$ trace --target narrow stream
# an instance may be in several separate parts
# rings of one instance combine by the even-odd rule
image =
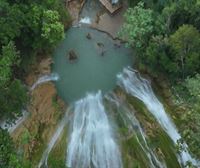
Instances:
[[[54,73],[50,74],[49,74],[39,77],[37,81],[34,83],[30,89],[32,91],[39,85],[43,83],[45,83],[51,81],[55,81],[59,80],[59,78],[58,74]]]

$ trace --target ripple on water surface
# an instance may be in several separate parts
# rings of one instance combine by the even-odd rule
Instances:
[[[131,65],[132,61],[132,52],[123,45],[119,45],[118,42],[110,38],[107,34],[88,28],[72,28],[66,32],[65,38],[57,48],[54,53],[54,59],[53,72],[58,73],[60,78],[56,83],[57,90],[59,95],[66,101],[71,102],[77,100],[85,95],[86,92],[95,92],[101,89],[104,93],[114,88],[116,84],[116,74],[120,72],[126,65]],[[68,59],[68,54],[72,49],[78,57],[77,62],[71,63]],[[88,32],[91,39],[87,38]]]

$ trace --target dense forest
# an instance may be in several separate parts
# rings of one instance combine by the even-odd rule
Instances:
[[[0,77],[0,118],[3,119],[8,118],[11,122],[16,118],[21,115],[22,109],[26,107],[28,100],[27,88],[23,83],[23,77],[30,69],[30,65],[34,63],[38,58],[40,56],[50,52],[64,36],[64,29],[70,24],[70,18],[65,8],[64,2],[61,0],[27,0],[1,0],[0,5]],[[18,164],[17,158],[14,151],[14,144],[6,131],[1,129],[0,132],[0,167],[5,168],[11,168],[22,167],[22,165]]]
[[[119,36],[128,42],[127,46],[133,48],[136,53],[135,63],[139,70],[147,72],[154,78],[158,79],[164,76],[165,79],[169,84],[174,95],[174,103],[180,108],[176,111],[174,111],[175,115],[179,115],[181,132],[184,139],[189,146],[193,154],[196,158],[200,158],[200,61],[200,0],[129,0],[129,8],[124,15],[125,22]],[[71,21],[63,0],[1,0],[0,5],[0,120],[8,119],[11,124],[18,116],[22,115],[22,109],[25,109],[29,99],[28,91],[24,83],[24,77],[30,70],[30,65],[35,63],[41,56],[51,52],[64,37],[64,33]],[[0,128],[0,167],[5,168],[21,168],[25,167],[21,163],[16,153],[12,140],[7,131]]]

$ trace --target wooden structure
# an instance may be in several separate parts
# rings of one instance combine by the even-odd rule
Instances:
[[[114,5],[111,5],[113,4],[109,1],[111,0],[99,0],[106,9],[112,14],[113,14],[123,6],[119,3]]]

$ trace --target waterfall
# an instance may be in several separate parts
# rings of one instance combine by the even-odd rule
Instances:
[[[125,126],[129,129],[130,132],[134,133],[134,134],[136,137],[138,143],[143,151],[147,156],[149,160],[150,166],[150,167],[155,168],[159,167],[160,168],[166,168],[166,164],[159,161],[159,160],[155,154],[149,146],[146,140],[146,136],[138,120],[134,114],[134,112],[130,110],[124,102],[118,97],[113,93],[109,94],[107,94],[106,97],[109,101],[109,102],[113,102],[117,108],[116,109],[116,110],[123,121]],[[138,135],[138,133],[141,137],[140,139]]]
[[[58,74],[54,73],[46,75],[45,75],[39,78],[32,86],[30,90],[32,91],[33,90],[39,85],[46,82],[53,81],[57,81],[59,78]]]
[[[84,17],[80,19],[79,23],[86,24],[91,24],[91,18],[89,17]]]
[[[68,145],[67,154],[67,163],[66,163],[68,167],[77,168],[122,168],[121,154],[116,143],[113,138],[112,132],[106,113],[104,106],[102,102],[102,95],[100,91],[95,94],[89,94],[84,98],[80,100],[75,103],[74,112],[74,117],[71,124],[71,133],[70,140]]]
[[[145,104],[148,109],[156,119],[161,126],[173,141],[176,144],[179,139],[181,139],[181,137],[176,128],[176,127],[169,116],[167,114],[164,109],[163,105],[161,103],[157,98],[154,93],[152,89],[149,81],[141,77],[138,72],[137,72],[130,68],[124,68],[123,72],[122,73],[117,75],[118,81],[118,85],[126,90],[126,92],[134,96],[140,100]],[[187,149],[188,148],[186,144],[184,142],[183,147],[185,148],[180,154],[180,159],[179,161],[185,165],[189,161],[193,163],[195,165],[197,164],[195,160],[191,157]]]

